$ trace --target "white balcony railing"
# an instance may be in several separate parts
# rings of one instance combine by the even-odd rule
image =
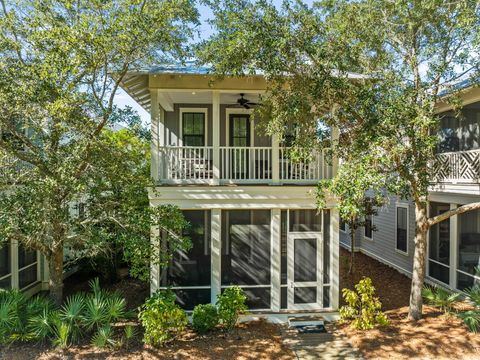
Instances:
[[[480,178],[480,149],[475,150],[461,151],[457,152],[441,153],[436,155],[435,160],[432,165],[433,181],[440,183],[477,183]]]
[[[213,147],[170,146],[160,148],[159,157],[162,163],[160,170],[160,179],[178,181],[190,180],[193,181],[205,181],[213,178]]]
[[[271,147],[219,147],[215,149],[211,147],[192,147],[166,146],[159,149],[159,181],[166,183],[294,183],[313,183],[321,179],[331,178],[333,173],[332,167],[325,159],[325,150],[311,153],[303,162],[294,161],[290,158],[288,149],[279,147],[275,150]]]

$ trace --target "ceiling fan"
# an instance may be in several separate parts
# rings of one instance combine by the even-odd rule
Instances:
[[[236,107],[242,107],[246,109],[250,109],[252,107],[257,105],[257,103],[252,102],[244,97],[245,94],[244,93],[240,93],[240,98],[238,98],[236,103],[232,104],[231,105],[231,106]]]

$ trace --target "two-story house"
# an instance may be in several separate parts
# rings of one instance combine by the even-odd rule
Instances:
[[[188,310],[201,303],[216,303],[217,295],[229,286],[238,285],[246,292],[249,309],[276,312],[294,310],[336,310],[338,306],[339,287],[338,262],[339,253],[338,218],[333,199],[329,199],[327,210],[317,212],[314,192],[316,183],[321,179],[330,177],[336,172],[336,162],[326,162],[322,149],[307,162],[299,163],[291,160],[288,151],[275,136],[266,136],[257,127],[251,113],[267,86],[264,76],[229,77],[217,79],[207,74],[206,68],[178,67],[156,67],[149,71],[128,73],[122,84],[123,89],[151,114],[152,148],[152,175],[158,186],[150,191],[150,205],[172,204],[178,206],[191,225],[188,232],[193,244],[192,250],[176,254],[168,269],[152,266],[151,291],[169,287],[176,292],[178,301]]]
[[[446,100],[435,105],[440,119],[439,142],[436,157],[432,161],[434,176],[429,193],[429,213],[433,216],[468,203],[480,201],[480,88],[467,85],[459,88],[457,93],[462,99],[463,105],[460,114],[454,112]],[[462,290],[478,282],[476,267],[480,265],[480,211],[476,210],[452,217],[430,228],[428,243],[427,280],[455,290]],[[356,235],[356,249],[389,265],[410,276],[413,262],[415,223],[414,206],[412,202],[391,197],[389,203],[380,209],[378,215],[369,218],[366,227],[359,229]],[[340,226],[340,242],[343,247],[350,248],[348,228],[343,222]],[[372,231],[371,223],[375,225],[376,231]]]

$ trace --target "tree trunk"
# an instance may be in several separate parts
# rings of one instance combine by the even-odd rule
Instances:
[[[415,205],[415,216],[416,220],[415,235],[415,244],[413,268],[409,310],[408,318],[412,320],[417,320],[421,319],[423,302],[422,295],[422,290],[424,283],[426,268],[425,264],[426,258],[428,223],[426,207],[426,203],[416,202]]]
[[[56,305],[61,306],[63,299],[63,272],[64,264],[63,245],[55,249],[51,256],[47,259],[49,266],[49,284],[50,298]]]
[[[350,276],[353,272],[354,264],[354,256],[355,250],[354,252],[355,246],[355,234],[354,230],[350,227],[350,233],[351,247],[351,251],[350,264],[348,273]]]

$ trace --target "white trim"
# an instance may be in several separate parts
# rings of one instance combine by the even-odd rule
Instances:
[[[253,109],[230,108],[227,107],[225,110],[226,115],[225,134],[225,143],[227,147],[233,146],[230,143],[230,115],[250,115],[250,119],[249,123],[250,129],[250,147],[254,147],[254,121],[252,117],[251,116]]]
[[[449,284],[451,288],[457,288],[457,274],[456,270],[458,266],[458,241],[460,238],[460,232],[459,219],[457,214],[449,218],[449,255]],[[459,206],[454,203],[450,203],[450,211],[455,209]]]
[[[409,252],[409,238],[410,234],[409,229],[409,206],[408,204],[400,203],[397,202],[395,206],[395,223],[394,221],[395,227],[395,250],[396,252],[405,256],[408,256]],[[398,226],[398,208],[402,208],[406,209],[407,212],[406,217],[406,252],[403,251],[399,249],[398,248],[397,244],[398,244],[397,238],[398,232],[397,230]]]
[[[323,232],[288,232],[287,234],[287,281],[288,285],[287,292],[287,308],[291,310],[303,310],[323,308]],[[316,240],[316,281],[294,281],[294,258],[295,254],[294,249],[294,242],[298,239],[304,239],[307,238],[315,238]],[[294,299],[294,288],[303,288],[305,287],[316,287],[316,302],[310,303],[295,304]]]
[[[221,236],[222,218],[221,220],[222,213],[220,209],[211,209],[211,224],[210,228],[211,240],[211,280],[210,284],[211,290],[211,303],[215,304],[217,300],[217,296],[221,293],[221,248]]]
[[[179,139],[178,137],[179,146],[184,146],[183,141],[183,113],[203,113],[205,117],[204,128],[205,126],[204,137],[204,146],[208,146],[208,108],[200,107],[181,107],[179,110]]]
[[[271,209],[271,224],[270,229],[271,233],[270,254],[270,260],[271,266],[270,273],[271,277],[270,281],[271,285],[271,307],[272,311],[280,311],[281,305],[281,209]]]

